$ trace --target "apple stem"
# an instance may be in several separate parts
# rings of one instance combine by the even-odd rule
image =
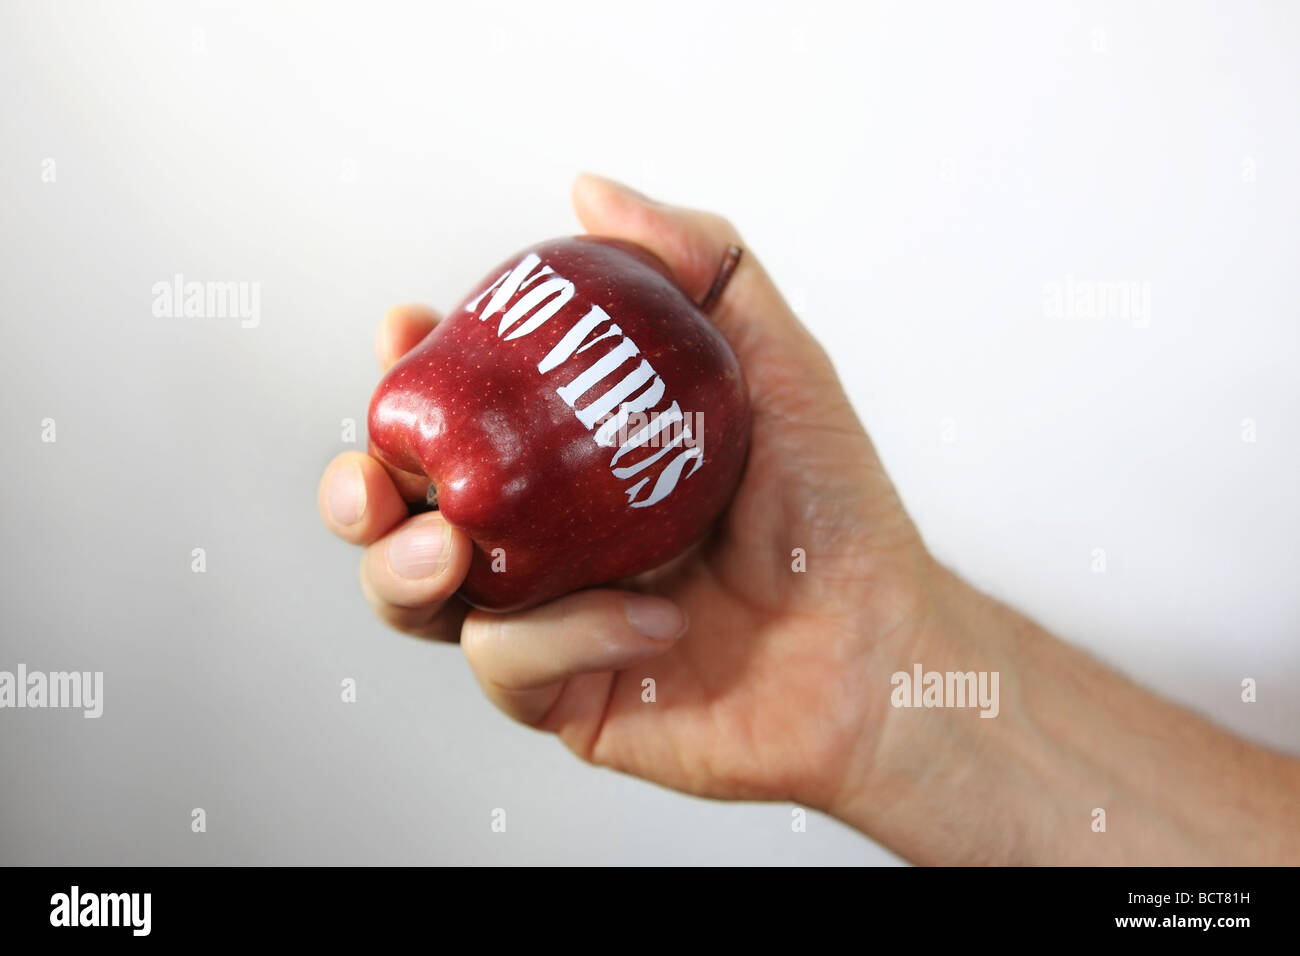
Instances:
[[[431,482],[428,487],[426,493],[425,502],[430,510],[438,510],[438,501],[437,490],[435,484]]]
[[[710,312],[720,299],[737,267],[743,254],[743,250],[739,245],[731,244],[726,251],[711,286],[699,304],[700,309],[706,313]]]

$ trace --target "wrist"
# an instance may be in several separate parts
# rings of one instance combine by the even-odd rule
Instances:
[[[921,609],[909,639],[898,641],[877,662],[871,692],[880,697],[879,723],[871,737],[869,754],[856,761],[856,770],[829,810],[833,815],[915,862],[991,862],[1015,859],[1020,841],[1006,824],[1022,817],[1009,803],[1023,796],[1005,782],[1024,748],[1011,727],[1022,719],[1015,704],[1021,644],[1043,636],[1038,627],[968,585],[932,559],[923,579]]]
[[[925,672],[998,672],[998,716],[984,719],[970,708],[885,707],[870,756],[830,808],[832,814],[917,863],[1126,864],[1284,863],[1300,859],[1300,814],[1293,797],[1300,784],[1300,761],[1238,739],[1187,710],[1150,693],[1083,652],[1059,641],[1030,621],[938,568],[929,585],[927,612],[912,645],[914,659],[882,664],[875,681],[883,694],[891,675],[920,664]]]

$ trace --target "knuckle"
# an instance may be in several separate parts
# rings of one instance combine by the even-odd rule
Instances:
[[[467,615],[461,629],[461,646],[468,662],[475,672],[482,673],[486,670],[490,662],[492,647],[497,643],[502,624],[501,616],[475,610]]]
[[[720,214],[712,212],[705,212],[701,214],[702,224],[708,231],[712,235],[730,242],[738,242],[740,237],[738,230],[728,218]]]

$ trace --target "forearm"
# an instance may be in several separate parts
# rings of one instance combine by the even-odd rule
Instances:
[[[1300,761],[1228,734],[1189,711],[1157,697],[1014,612],[942,572],[935,589],[935,611],[916,645],[917,660],[929,671],[999,671],[1000,708],[997,718],[983,719],[970,709],[891,709],[867,774],[836,813],[912,861],[926,863],[1133,864],[1300,863]],[[1097,830],[1098,809],[1104,811],[1105,831]]]

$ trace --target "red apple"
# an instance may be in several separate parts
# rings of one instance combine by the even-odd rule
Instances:
[[[652,253],[631,244],[592,236],[548,241],[525,250],[489,274],[454,312],[386,374],[373,396],[369,416],[371,453],[392,468],[427,478],[444,518],[475,541],[475,553],[460,596],[479,608],[502,611],[532,606],[568,592],[647,571],[671,559],[704,533],[728,503],[740,478],[748,447],[751,414],[740,366],[726,341]]]

